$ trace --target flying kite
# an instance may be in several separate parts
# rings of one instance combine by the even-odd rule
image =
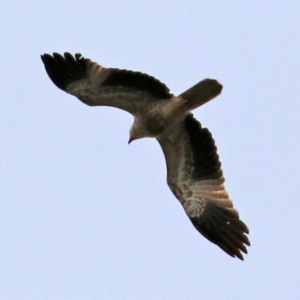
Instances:
[[[75,96],[84,103],[90,106],[112,106],[126,111],[132,114],[134,118],[130,131],[129,143],[134,140],[146,137],[155,137],[159,143],[165,156],[167,168],[167,183],[173,193],[180,202],[195,228],[210,241],[218,246],[229,255],[243,260],[242,252],[247,253],[246,245],[251,246],[247,236],[249,231],[246,225],[239,219],[239,215],[228,195],[223,184],[224,178],[215,143],[209,130],[203,127],[193,116],[191,111],[212,99],[221,93],[222,85],[213,79],[204,79],[178,96],[171,94],[167,86],[155,78],[144,73],[103,67],[92,61],[83,57],[78,53],[74,56],[69,53],[59,54],[54,52],[53,55],[45,54],[41,56],[47,73],[56,86],[66,92]]]

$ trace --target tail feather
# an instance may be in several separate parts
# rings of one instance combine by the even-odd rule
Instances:
[[[204,79],[181,94],[179,96],[186,100],[187,100],[187,104],[190,111],[204,104],[217,96],[221,93],[223,87],[217,80],[211,79]]]

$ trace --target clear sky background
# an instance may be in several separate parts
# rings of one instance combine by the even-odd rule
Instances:
[[[0,299],[207,299],[300,299],[300,226],[299,221],[300,165],[299,161],[300,93],[300,1],[100,1],[16,1],[2,1],[0,15],[0,79]],[[242,219],[249,227],[251,246],[244,262],[230,257],[196,231],[166,184],[166,169],[162,151],[154,139],[140,140],[127,145],[132,116],[120,110],[103,107],[91,108],[55,87],[48,77],[40,59],[40,54],[55,52],[80,53],[104,66],[143,71],[156,77],[166,84],[174,94],[179,94],[203,78],[216,78],[225,86],[222,95],[194,112],[203,125],[209,128],[215,139],[226,179],[225,185]]]

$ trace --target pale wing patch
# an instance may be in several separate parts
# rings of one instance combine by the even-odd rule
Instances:
[[[196,192],[202,194],[206,200],[207,201],[216,201],[223,205],[227,207],[231,207],[233,206],[232,202],[229,198],[227,191],[225,189],[223,184],[218,184],[218,180],[210,180],[208,184],[206,181],[200,181],[195,183]]]
[[[205,207],[207,203],[219,205],[230,208],[234,207],[233,206],[232,201],[228,198],[228,194],[225,189],[223,185],[216,185],[217,181],[213,184],[207,184],[207,182],[195,182],[190,180],[183,182],[178,182],[175,184],[169,184],[171,189],[181,203],[185,210],[188,216],[192,218],[199,217],[205,212]]]

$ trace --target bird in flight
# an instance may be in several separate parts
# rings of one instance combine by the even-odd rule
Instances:
[[[134,140],[146,137],[155,137],[159,143],[165,156],[167,168],[167,183],[171,190],[182,206],[195,228],[207,239],[218,246],[229,255],[244,260],[241,252],[247,253],[246,245],[251,246],[247,236],[250,232],[244,222],[239,219],[239,215],[225,189],[223,173],[214,140],[208,129],[203,127],[193,116],[191,111],[207,102],[220,94],[223,86],[214,79],[204,79],[178,96],[171,94],[167,86],[153,77],[143,73],[113,68],[106,68],[78,54],[72,55],[68,53],[61,55],[53,52],[53,55],[45,54],[41,56],[47,73],[52,81],[57,87],[70,94],[75,96],[84,103],[90,106],[110,106],[124,110],[132,114],[134,118],[130,131],[129,143]]]

